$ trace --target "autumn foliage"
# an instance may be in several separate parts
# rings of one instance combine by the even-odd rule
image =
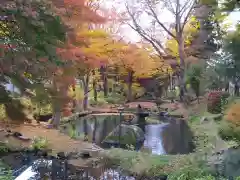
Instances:
[[[235,125],[236,126],[240,126],[240,104],[238,103],[231,105],[228,109],[225,115],[224,119],[228,122],[230,122],[230,123]]]
[[[4,1],[4,6],[0,7],[2,17],[7,17],[1,22],[0,35],[5,38],[0,44],[1,51],[0,70],[9,78],[18,82],[22,86],[21,93],[28,89],[34,92],[42,91],[49,96],[43,98],[50,99],[54,113],[59,112],[65,109],[65,115],[69,115],[72,107],[70,102],[74,101],[72,96],[69,96],[69,89],[76,84],[76,79],[83,83],[84,94],[88,93],[88,89],[90,82],[94,87],[96,92],[97,81],[100,79],[97,74],[104,68],[103,79],[108,79],[108,69],[118,69],[115,76],[121,77],[128,86],[129,93],[131,96],[131,89],[138,78],[147,78],[152,76],[167,68],[164,63],[155,52],[144,44],[127,43],[122,39],[104,28],[103,24],[114,20],[114,16],[108,17],[108,13],[98,13],[102,10],[99,5],[99,1],[89,0],[53,0],[49,1],[43,0],[35,0],[31,1],[25,0],[20,1],[16,0]],[[36,93],[32,96],[39,96]],[[39,102],[43,99],[38,98]]]
[[[234,103],[236,104],[233,104],[228,108],[224,117],[224,121],[222,122],[221,123],[219,129],[219,134],[222,139],[228,141],[235,141],[239,143],[240,141],[240,104],[238,103]]]
[[[213,113],[221,113],[222,111],[222,107],[224,104],[225,99],[227,98],[228,94],[224,93],[226,92],[218,91],[213,91],[208,94],[208,99],[207,106],[208,112]]]

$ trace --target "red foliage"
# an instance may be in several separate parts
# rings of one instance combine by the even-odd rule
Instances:
[[[215,113],[221,113],[222,109],[221,110],[222,101],[221,103],[222,98],[225,98],[226,97],[226,93],[221,91],[213,91],[209,93],[208,96],[208,102],[207,106],[208,112]]]

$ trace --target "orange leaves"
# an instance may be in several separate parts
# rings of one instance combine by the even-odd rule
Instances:
[[[83,59],[84,54],[83,53],[80,48],[72,45],[70,46],[69,46],[65,48],[58,48],[57,50],[57,54],[64,60],[73,61],[73,60],[77,61],[75,60],[79,60]]]
[[[116,62],[115,62],[119,67],[124,69],[128,71],[133,71],[136,77],[147,77],[151,76],[158,71],[158,67],[160,67],[160,61],[161,60],[152,58],[150,52],[142,48],[141,48],[134,44],[125,44],[123,43],[119,50],[119,51],[117,54],[118,58]]]
[[[237,126],[240,126],[240,104],[239,103],[231,105],[226,114],[224,118],[229,122]]]

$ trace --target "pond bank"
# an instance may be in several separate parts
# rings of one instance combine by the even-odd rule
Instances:
[[[90,143],[78,140],[71,139],[70,137],[59,132],[59,130],[53,129],[48,129],[41,125],[36,126],[24,124],[20,125],[11,126],[7,129],[11,129],[12,132],[18,132],[31,139],[33,139],[37,137],[41,137],[47,140],[47,149],[51,149],[53,154],[57,154],[59,152],[64,152],[68,153],[73,152],[80,152],[87,149],[100,149],[99,147]],[[23,148],[29,148],[33,142],[29,141],[25,141],[19,140],[11,136],[6,137],[7,134],[6,131],[1,131],[0,134],[0,142],[3,142],[10,146],[10,147],[14,149]],[[2,126],[2,128],[0,125],[0,129],[3,129],[7,127]]]

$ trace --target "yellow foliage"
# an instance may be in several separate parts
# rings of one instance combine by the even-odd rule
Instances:
[[[184,29],[183,34],[184,38],[185,46],[191,45],[191,43],[193,39],[193,35],[198,32],[199,27],[200,29],[200,24],[196,18],[195,16],[192,16],[185,26]],[[170,50],[170,54],[173,56],[178,58],[179,57],[178,50],[178,44],[176,40],[172,38],[171,38],[167,40],[165,44],[167,48],[168,49]],[[176,34],[174,31],[173,34]]]
[[[240,104],[238,103],[231,105],[227,111],[224,118],[225,120],[237,126],[240,126]]]
[[[129,45],[123,44],[121,48],[121,46],[119,46],[119,50],[115,53],[116,58],[115,60],[115,64],[119,66],[120,70],[123,74],[127,74],[128,71],[133,71],[135,77],[147,77],[151,76],[159,71],[159,67],[162,65],[162,61],[158,58],[154,58],[154,56],[151,56],[151,53],[143,48],[141,48],[135,45],[127,44]]]
[[[100,29],[97,29],[93,30],[83,30],[77,33],[77,36],[82,37],[98,38],[105,38],[109,36],[106,32]]]
[[[2,22],[4,21],[0,22],[0,28],[1,26],[0,31],[0,37],[6,37],[4,36],[9,35],[9,31],[5,30],[7,29],[7,25]]]
[[[82,100],[84,96],[82,88],[78,85],[76,85],[75,88],[75,92],[74,92],[72,87],[69,87],[68,94],[68,96],[76,99],[77,100]]]
[[[6,107],[2,104],[0,104],[0,121],[6,119],[7,118],[5,108]]]

